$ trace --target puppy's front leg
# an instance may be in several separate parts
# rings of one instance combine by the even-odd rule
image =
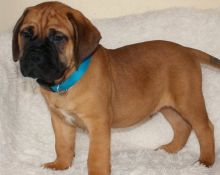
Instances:
[[[89,131],[90,143],[89,152],[88,163],[88,167],[89,175],[110,175],[110,129],[109,124],[105,121],[99,120],[101,121],[99,121],[95,119],[94,120],[89,122],[88,131]]]
[[[55,161],[53,162],[47,163],[43,165],[43,167],[57,170],[61,170],[69,168],[71,166],[74,155],[75,139],[75,134],[76,130],[75,127],[68,124],[60,117],[59,117],[57,113],[53,111],[51,111],[51,118],[54,131],[55,135],[55,146],[57,157]]]

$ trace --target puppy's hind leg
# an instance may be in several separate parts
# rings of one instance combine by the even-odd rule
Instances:
[[[171,153],[175,153],[182,149],[185,145],[191,132],[191,125],[186,122],[174,109],[170,108],[166,107],[168,108],[164,108],[160,111],[171,125],[172,128],[174,133],[174,136],[171,142],[160,147],[158,148],[164,150],[167,152]]]
[[[215,159],[215,154],[214,133],[214,129],[212,124],[208,118],[203,97],[201,93],[199,94],[195,94],[194,92],[194,97],[190,97],[192,98],[184,104],[180,104],[180,110],[179,110],[185,120],[187,120],[192,126],[192,127],[196,134],[199,141],[200,147],[200,156],[199,161],[200,163],[205,165],[208,167],[212,165],[214,163]]]

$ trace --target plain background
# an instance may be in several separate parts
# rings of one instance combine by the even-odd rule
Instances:
[[[98,18],[108,18],[127,15],[130,14],[135,14],[140,13],[151,10],[161,9],[175,7],[190,7],[206,9],[212,8],[216,8],[220,7],[220,0],[62,0],[61,2],[66,3],[75,8],[83,12],[87,17],[91,19]],[[46,2],[43,0],[0,0],[0,32],[11,30],[13,26],[25,8],[25,7],[32,6],[41,2]]]

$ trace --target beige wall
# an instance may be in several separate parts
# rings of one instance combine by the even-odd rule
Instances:
[[[81,10],[87,17],[92,18],[98,18],[113,17],[125,15],[129,14],[145,12],[145,11],[173,7],[185,7],[208,8],[216,8],[220,7],[220,0],[63,0],[62,2],[66,3],[77,9]],[[41,2],[46,2],[43,0],[0,0],[0,32],[5,31],[11,29],[20,15],[25,7],[34,5]]]

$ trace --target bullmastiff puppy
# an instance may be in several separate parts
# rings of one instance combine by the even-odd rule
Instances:
[[[220,69],[220,61],[216,58],[196,49],[189,48],[167,41],[151,41],[134,44],[115,49],[108,49],[99,44],[101,37],[100,33],[94,25],[80,12],[68,6],[58,2],[46,2],[26,9],[15,26],[13,34],[13,61],[20,61],[20,69],[24,77],[32,77],[39,83],[40,89],[50,112],[55,136],[55,148],[57,157],[54,162],[43,164],[45,168],[60,170],[70,167],[75,154],[74,150],[76,127],[85,128],[88,132],[90,140],[88,160],[88,175],[110,175],[110,143],[111,127],[129,127],[147,118],[160,111],[171,125],[174,132],[174,136],[171,142],[160,147],[171,154],[183,148],[192,130],[196,133],[200,146],[200,153],[199,162],[207,166],[213,165],[215,157],[213,126],[208,117],[202,92],[202,85],[201,64],[207,64]]]

